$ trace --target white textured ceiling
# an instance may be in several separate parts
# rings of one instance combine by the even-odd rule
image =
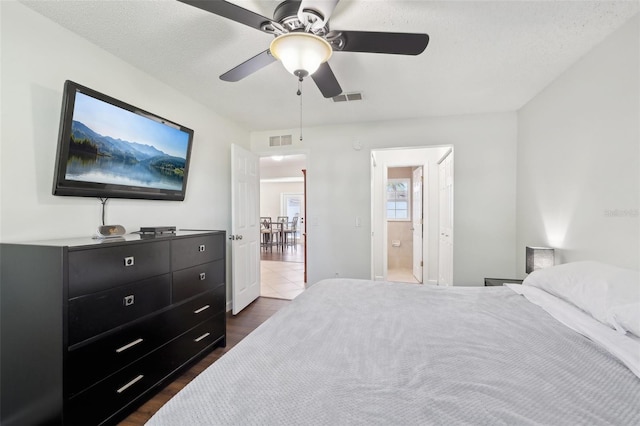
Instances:
[[[517,110],[582,56],[640,10],[638,0],[616,1],[457,1],[341,0],[330,19],[331,29],[428,33],[431,41],[424,53],[415,57],[409,56],[338,52],[330,58],[330,65],[345,92],[362,91],[363,101],[336,103],[322,97],[310,78],[303,83],[303,121],[305,126],[394,119]],[[297,79],[285,71],[281,64],[275,63],[236,83],[222,82],[218,76],[268,47],[273,36],[173,0],[139,1],[22,1],[29,7],[214,110],[252,130],[297,128],[300,117],[300,98],[296,96]],[[268,17],[279,2],[271,0],[244,0],[232,2]]]

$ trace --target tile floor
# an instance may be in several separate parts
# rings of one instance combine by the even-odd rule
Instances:
[[[406,269],[399,268],[395,269],[389,269],[387,272],[387,281],[397,282],[414,283],[419,283],[414,276],[412,269]]]
[[[261,296],[268,297],[292,300],[305,290],[304,277],[304,264],[300,262],[267,261],[261,260]]]

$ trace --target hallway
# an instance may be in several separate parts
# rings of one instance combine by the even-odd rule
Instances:
[[[290,262],[261,260],[261,287],[260,296],[267,297],[292,300],[304,291],[305,285],[303,278],[304,264],[297,262]]]
[[[260,296],[266,297],[292,300],[305,290],[304,274],[304,247],[300,242],[294,247],[288,247],[284,250],[278,249],[271,250],[265,249],[261,249],[261,289]]]

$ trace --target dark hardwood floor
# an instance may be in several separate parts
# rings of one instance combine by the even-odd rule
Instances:
[[[300,243],[298,243],[295,248],[291,246],[284,248],[284,251],[282,248],[272,247],[268,248],[262,247],[261,250],[261,260],[275,261],[296,262],[304,262],[304,246]]]
[[[173,382],[168,385],[119,424],[121,426],[138,426],[143,424],[170,399],[206,368],[213,363],[277,311],[292,302],[287,300],[266,298],[260,297],[236,316],[227,313],[227,321],[226,348],[217,348],[187,370]]]

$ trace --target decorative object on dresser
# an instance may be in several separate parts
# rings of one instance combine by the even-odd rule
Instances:
[[[525,272],[528,274],[535,270],[550,267],[555,265],[554,248],[544,247],[534,247],[526,246],[526,268]]]
[[[155,226],[153,227],[140,227],[139,233],[146,236],[154,236],[165,235],[170,234],[171,235],[175,234],[176,230],[176,226]]]
[[[52,423],[88,425],[117,422],[176,376],[183,368],[218,346],[225,346],[226,275],[225,270],[226,233],[222,231],[198,232],[181,231],[171,235],[164,234],[156,239],[130,234],[118,240],[96,240],[88,238],[1,245],[1,314],[2,339],[1,356],[0,421],[3,425]]]
[[[518,279],[498,278],[485,278],[484,281],[484,286],[502,286],[505,284],[522,284],[523,280]]]
[[[124,227],[120,225],[100,225],[97,230],[96,236],[92,237],[97,239],[110,238],[117,238],[121,237],[127,233]]]

